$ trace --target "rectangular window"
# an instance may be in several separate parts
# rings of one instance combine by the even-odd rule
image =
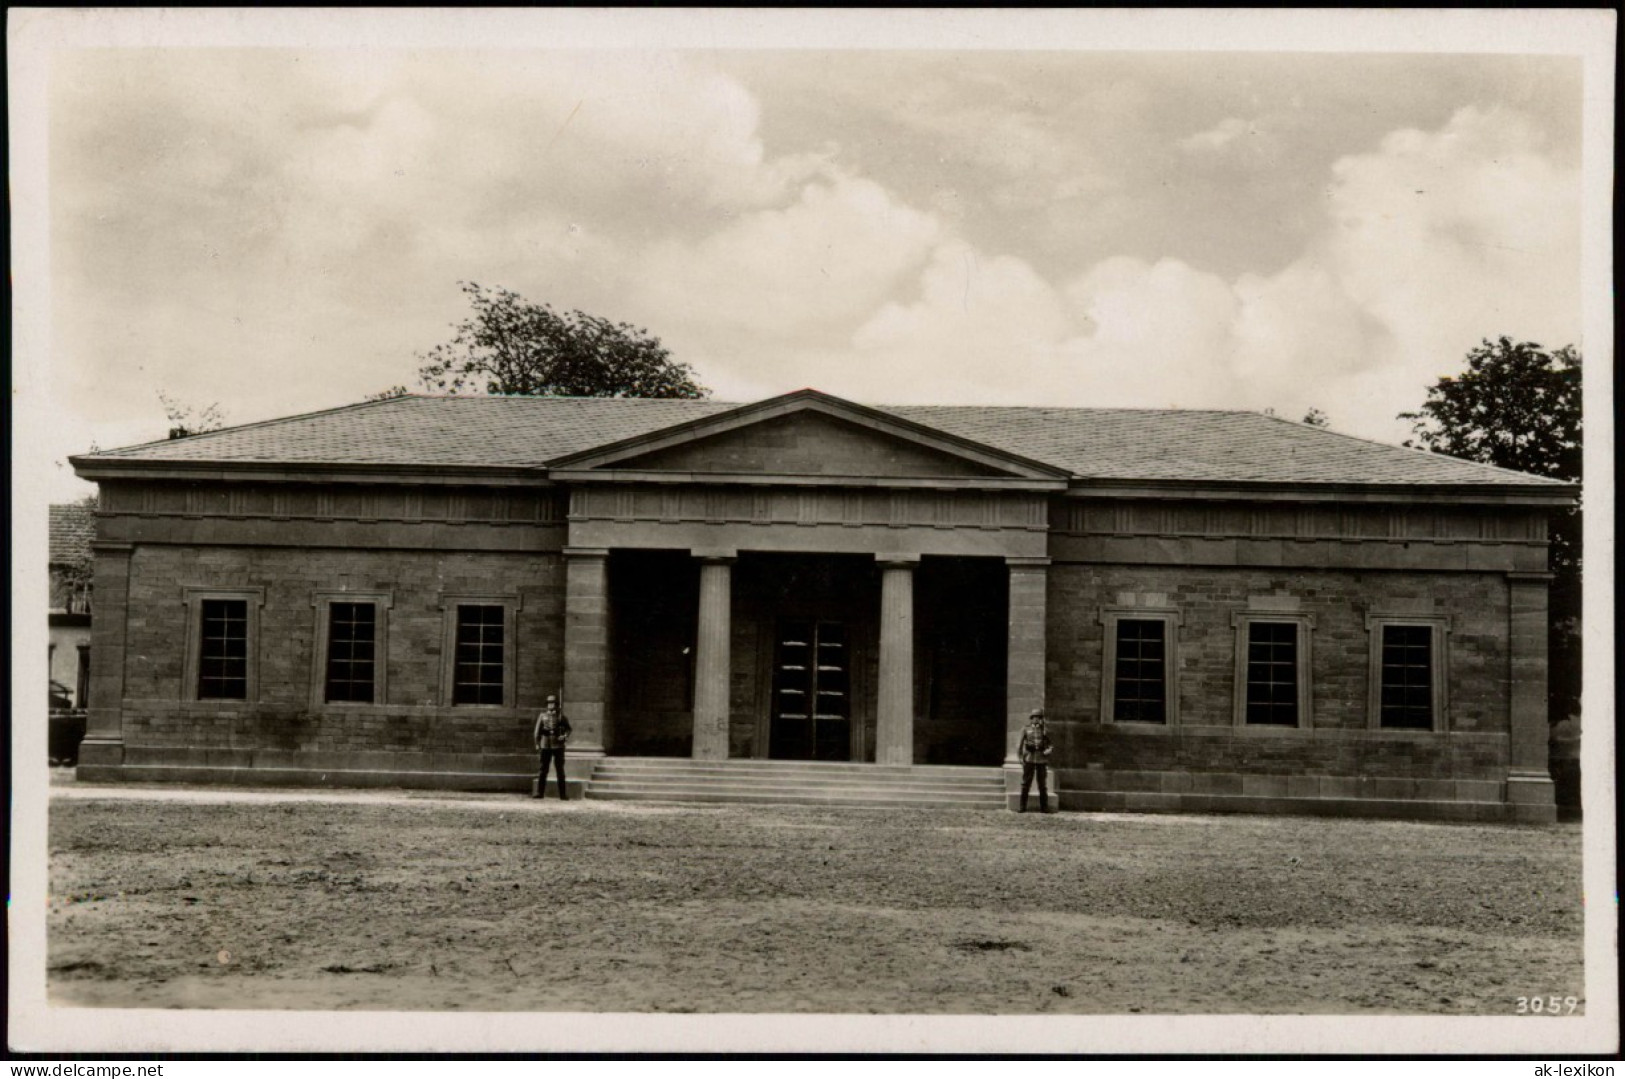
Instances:
[[[1179,701],[1176,682],[1178,666],[1178,628],[1182,621],[1179,610],[1165,606],[1127,605],[1100,608],[1099,621],[1103,628],[1100,714],[1102,722],[1118,722],[1175,727],[1179,722]]]
[[[373,603],[333,602],[328,604],[329,616],[325,686],[325,700],[329,702],[373,703],[375,697],[377,628],[376,609]]]
[[[1245,717],[1247,724],[1295,726],[1299,724],[1298,625],[1294,622],[1251,621],[1248,625],[1247,648]]]
[[[1167,718],[1167,675],[1166,622],[1161,619],[1140,619],[1124,617],[1116,621],[1115,687],[1112,717],[1117,722],[1165,723]]]
[[[359,592],[347,590],[319,590],[312,593],[314,640],[311,652],[309,691],[311,709],[323,710],[331,706],[363,708],[388,704],[389,613],[394,603],[391,592]],[[444,654],[452,652],[451,625],[449,620]]]
[[[1312,664],[1311,659],[1314,617],[1297,611],[1298,602],[1290,596],[1250,596],[1248,609],[1233,612],[1231,621],[1235,628],[1234,723],[1247,726],[1312,728],[1313,724]]]
[[[248,602],[241,599],[202,599],[199,605],[198,698],[202,700],[246,700],[248,695]]]
[[[207,702],[214,708],[232,702],[247,703],[258,699],[257,655],[260,613],[264,602],[264,587],[249,586],[227,589],[202,586],[182,586],[182,596],[186,613],[186,628],[176,639],[183,652],[183,663],[178,684],[182,701]]]
[[[88,645],[78,645],[77,652],[76,707],[83,709],[88,708],[90,688],[90,649]]]
[[[1428,730],[1434,727],[1433,627],[1428,625],[1390,625],[1381,626],[1380,726],[1388,728]]]
[[[504,705],[505,607],[494,604],[457,605],[453,687],[453,704]]]

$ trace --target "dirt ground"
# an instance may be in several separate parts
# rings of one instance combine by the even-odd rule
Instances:
[[[1517,996],[1583,996],[1579,826],[1533,828],[1284,818],[785,808],[652,807],[485,796],[259,794],[107,792],[79,788],[50,807],[49,988],[53,1004],[163,1008],[922,1013],[1363,1013],[1512,1014]]]

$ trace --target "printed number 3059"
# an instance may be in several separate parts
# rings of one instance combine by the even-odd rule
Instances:
[[[1574,996],[1560,997],[1554,996],[1516,997],[1516,1014],[1535,1014],[1558,1015],[1573,1014],[1579,1006],[1579,998]]]

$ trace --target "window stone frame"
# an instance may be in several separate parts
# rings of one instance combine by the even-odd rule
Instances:
[[[517,613],[524,608],[522,597],[516,594],[466,593],[442,593],[439,598],[443,624],[441,682],[438,700],[441,707],[449,709],[498,711],[516,709],[517,665],[518,652],[516,635]],[[458,609],[463,606],[501,606],[503,610],[503,698],[500,704],[454,703]]]
[[[1445,616],[1412,615],[1371,612],[1366,615],[1365,622],[1369,640],[1368,667],[1368,728],[1386,732],[1447,733],[1450,729],[1448,706],[1450,618]],[[1431,703],[1432,723],[1430,728],[1385,727],[1381,721],[1382,647],[1385,628],[1390,627],[1417,626],[1430,628]]]
[[[180,698],[183,703],[209,708],[222,707],[226,708],[251,706],[259,701],[259,656],[261,611],[265,602],[265,586],[248,586],[229,588],[185,586],[181,595],[185,614],[183,668]],[[202,624],[201,607],[204,600],[237,600],[246,602],[246,629],[245,695],[241,698],[202,698],[199,693]]]
[[[1233,725],[1239,728],[1266,730],[1308,729],[1313,727],[1312,636],[1315,625],[1313,616],[1286,610],[1249,609],[1232,613],[1232,624],[1235,630],[1235,653],[1233,707]],[[1297,723],[1290,725],[1247,722],[1246,711],[1251,626],[1257,623],[1295,624],[1297,636],[1296,672],[1297,676]]]
[[[393,592],[355,592],[336,590],[320,590],[313,593],[311,605],[315,611],[315,629],[312,654],[310,705],[313,710],[342,709],[349,710],[381,707],[388,704],[388,666],[389,612],[393,605]],[[372,702],[330,701],[326,699],[326,676],[331,627],[331,604],[336,603],[370,603],[375,607],[374,628],[374,698]]]
[[[1098,621],[1104,627],[1101,674],[1100,721],[1102,725],[1111,724],[1130,729],[1157,729],[1172,728],[1179,725],[1178,676],[1178,632],[1182,622],[1182,613],[1178,608],[1162,606],[1150,607],[1115,605],[1100,607]],[[1164,680],[1165,710],[1164,721],[1160,724],[1141,721],[1115,720],[1117,640],[1119,621],[1126,620],[1161,621],[1164,626]]]

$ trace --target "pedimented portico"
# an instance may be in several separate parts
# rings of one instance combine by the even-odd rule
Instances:
[[[1049,495],[1066,487],[1060,470],[811,391],[804,391],[591,450],[554,463],[552,475],[570,484],[567,557],[571,558],[569,609],[590,610],[600,589],[633,610],[649,593],[612,584],[619,568],[635,582],[658,570],[684,599],[630,633],[615,636],[616,611],[567,621],[566,652],[584,663],[603,655],[605,671],[632,663],[637,651],[681,649],[692,668],[645,656],[640,678],[659,670],[660,685],[635,687],[630,677],[567,678],[565,706],[574,715],[606,718],[584,749],[673,754],[672,712],[690,712],[689,754],[704,761],[740,756],[910,764],[928,758],[997,765],[1027,708],[1042,700],[1043,623],[1009,609],[1008,565],[1021,580],[1016,593],[1026,596],[1046,561]],[[916,613],[923,603],[956,629],[952,647],[922,646]],[[954,653],[965,692],[932,698],[936,667]],[[665,697],[665,709],[638,706],[648,696]],[[684,634],[683,615],[690,595],[692,630]],[[977,717],[963,714],[970,700],[984,710]],[[1003,639],[995,652],[986,644],[996,631]],[[680,695],[690,707],[669,708]],[[686,553],[691,567],[670,559]]]

